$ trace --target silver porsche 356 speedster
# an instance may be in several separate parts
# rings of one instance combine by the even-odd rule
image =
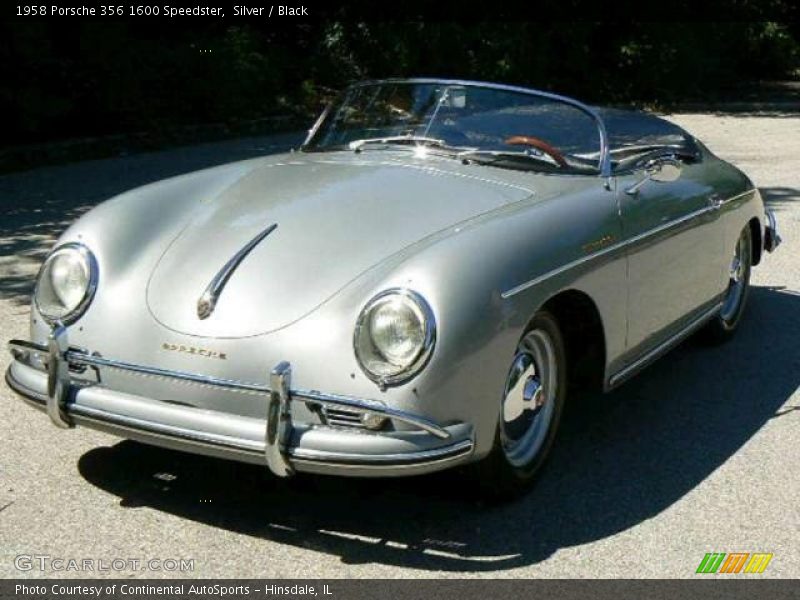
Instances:
[[[495,489],[521,490],[538,470],[551,447],[568,394],[578,388],[613,389],[696,330],[719,340],[731,336],[742,317],[752,267],[779,244],[775,221],[750,179],[677,126],[653,116],[591,107],[572,99],[525,88],[465,81],[412,79],[365,82],[347,88],[322,114],[298,151],[233,163],[165,180],[120,195],[91,210],[64,233],[41,267],[32,304],[30,340],[11,340],[12,362],[5,379],[30,405],[44,410],[58,427],[87,426],[152,444],[264,465],[278,477],[298,472],[362,476],[416,475],[469,463]]]

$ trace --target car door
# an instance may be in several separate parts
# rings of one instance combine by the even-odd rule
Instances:
[[[645,167],[618,174],[616,187],[628,262],[628,306],[627,355],[632,360],[669,339],[684,328],[712,305],[724,288],[724,271],[721,260],[723,237],[713,188],[704,181],[702,162],[685,164],[673,158],[660,158],[648,163],[651,174],[667,164],[673,176],[654,175],[650,178]]]

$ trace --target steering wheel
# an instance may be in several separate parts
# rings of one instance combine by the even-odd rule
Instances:
[[[557,163],[559,167],[567,167],[568,165],[566,160],[560,151],[542,139],[532,136],[515,135],[505,139],[504,143],[508,145],[524,145],[533,147],[548,155]]]

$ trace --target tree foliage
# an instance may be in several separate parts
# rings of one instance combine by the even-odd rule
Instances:
[[[290,29],[217,24],[180,32],[167,26],[144,29],[125,21],[103,22],[89,21],[67,29],[55,23],[21,23],[0,27],[3,86],[0,90],[0,109],[8,118],[2,136],[10,144],[98,134],[156,130],[182,125],[255,119],[289,111],[312,114],[332,91],[356,79],[419,75],[477,79],[520,84],[577,96],[590,102],[633,103],[707,99],[748,81],[797,77],[800,60],[798,26],[770,22],[664,23],[613,25],[606,23],[444,23],[440,22],[362,23],[346,20],[303,24]]]

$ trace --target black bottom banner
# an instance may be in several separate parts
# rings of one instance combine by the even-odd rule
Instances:
[[[487,598],[535,598],[543,600],[575,599],[583,600],[670,599],[695,598],[729,600],[760,598],[779,600],[797,597],[797,582],[790,580],[747,580],[729,581],[690,580],[401,580],[132,580],[6,580],[0,581],[0,599],[125,600],[141,599],[156,600],[196,600],[289,598],[294,599],[318,598],[322,600],[403,600],[430,599],[483,600]]]

